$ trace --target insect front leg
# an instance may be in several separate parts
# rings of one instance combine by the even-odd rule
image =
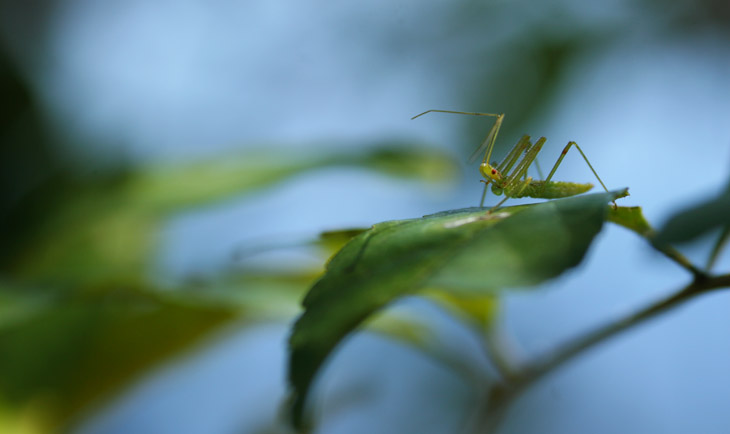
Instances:
[[[530,141],[530,136],[524,135],[513,148],[498,166],[497,169],[500,173],[508,173],[524,153],[528,153],[534,147]],[[482,180],[485,184],[480,203],[480,207],[483,207],[484,201],[487,193],[488,185],[491,180],[485,181]]]
[[[505,190],[505,196],[510,197],[521,197],[526,188],[528,188],[533,179],[533,178],[528,176],[523,180],[513,187],[510,185],[509,190]]]
[[[488,211],[489,215],[490,214],[499,207],[508,199],[512,197],[521,197],[521,196],[525,189],[527,189],[532,181],[533,177],[528,177],[523,180],[516,180],[509,185],[504,188],[503,193],[505,197],[497,204]]]

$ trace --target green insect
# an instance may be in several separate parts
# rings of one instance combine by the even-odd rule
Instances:
[[[482,116],[496,117],[496,121],[483,142],[475,151],[469,162],[473,161],[486,148],[485,154],[479,169],[484,179],[485,186],[479,207],[483,207],[487,190],[490,183],[492,192],[498,196],[504,194],[504,198],[496,205],[490,209],[490,212],[502,205],[509,198],[519,198],[526,197],[552,199],[573,196],[586,192],[592,188],[594,184],[556,181],[550,181],[569,149],[573,146],[577,149],[603,188],[608,192],[606,187],[579,146],[573,140],[567,144],[546,179],[542,180],[535,180],[526,173],[534,161],[540,173],[536,158],[547,138],[542,137],[532,144],[529,136],[525,134],[499,164],[489,162],[499,130],[504,118],[504,114],[479,113],[442,110],[428,110],[412,118],[412,120],[428,113],[435,112]]]

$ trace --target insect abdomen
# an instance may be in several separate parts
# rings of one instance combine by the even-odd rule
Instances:
[[[559,181],[555,182],[551,181],[546,184],[545,181],[533,181],[521,192],[510,196],[515,198],[528,197],[549,199],[553,199],[574,196],[589,191],[593,186],[593,184],[587,183],[576,183]]]

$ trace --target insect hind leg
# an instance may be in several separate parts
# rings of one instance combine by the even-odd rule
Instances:
[[[545,180],[544,186],[546,186],[551,179],[567,153],[573,145],[577,149],[588,166],[600,184],[606,192],[609,192],[605,185],[589,161],[585,154],[575,141],[570,141],[565,147],[562,151],[561,154],[550,172],[548,176]],[[614,209],[616,206],[615,201],[613,201]]]
[[[603,182],[593,167],[580,147],[578,146],[576,142],[572,141],[566,145],[557,161],[556,162],[545,181],[546,184],[551,180],[554,174],[572,145],[579,151],[584,160],[599,182],[606,192],[608,192],[608,190]]]

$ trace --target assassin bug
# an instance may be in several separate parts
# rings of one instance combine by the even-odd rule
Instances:
[[[524,135],[500,163],[489,163],[492,151],[505,114],[480,113],[443,110],[429,110],[410,118],[415,119],[428,113],[434,112],[496,117],[496,121],[482,143],[475,151],[470,159],[471,163],[485,148],[485,154],[479,169],[485,180],[481,180],[485,185],[480,204],[482,208],[490,182],[492,192],[497,196],[504,194],[504,198],[490,210],[490,212],[502,205],[508,198],[519,198],[526,197],[552,199],[573,196],[586,192],[592,188],[594,184],[557,181],[550,181],[569,149],[573,146],[577,149],[596,178],[606,192],[609,192],[579,146],[573,141],[569,142],[562,151],[554,166],[545,180],[535,180],[526,173],[533,162],[537,163],[536,158],[547,138],[542,137],[533,144],[530,140],[530,136]]]

